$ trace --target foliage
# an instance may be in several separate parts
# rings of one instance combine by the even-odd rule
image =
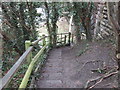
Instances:
[[[39,5],[41,3],[29,2],[17,2],[19,3],[13,2],[3,2],[2,4],[3,18],[2,23],[3,21],[2,29],[1,34],[2,32],[4,42],[4,46],[3,59],[3,69],[4,69],[3,71],[9,70],[10,67],[15,63],[19,56],[21,56],[24,51],[25,51],[25,47],[24,44],[25,40],[32,40],[32,41],[36,39],[37,39],[37,33],[36,28],[38,21],[36,18],[40,16],[37,13],[36,9]],[[7,68],[4,67],[8,66],[7,67]]]
[[[57,35],[56,37],[57,31],[58,26],[56,24],[58,20],[59,15],[58,11],[59,13],[59,10],[58,3],[52,2],[53,3],[45,2],[44,5],[45,5],[47,17],[46,16],[47,19],[46,20],[48,32],[50,36],[50,44],[54,44],[53,45],[54,46],[56,45]],[[51,46],[52,46],[52,45],[51,45]]]
[[[84,30],[83,30],[86,35],[87,40],[91,41],[92,40],[91,27],[91,18],[95,8],[94,3],[90,2],[75,2],[71,3],[59,2],[58,3],[54,2],[39,2],[41,3],[35,2],[5,2],[3,3],[2,4],[3,17],[2,21],[3,25],[2,24],[2,29],[0,32],[2,34],[4,42],[3,61],[3,69],[4,75],[16,61],[23,53],[25,51],[25,47],[24,44],[25,40],[29,40],[33,41],[33,40],[37,39],[37,33],[36,29],[39,24],[40,20],[42,22],[46,21],[45,25],[46,24],[48,32],[50,36],[50,43],[54,46],[56,45],[57,35],[57,31],[58,27],[56,24],[60,17],[65,17],[69,24],[70,17],[73,16],[73,21],[75,28],[75,33],[77,41],[79,41],[81,38],[81,31],[80,29],[82,26]],[[24,66],[23,64],[19,72],[15,74],[15,78],[12,78],[17,81],[17,85],[13,86],[14,87],[18,86],[20,83],[23,77],[23,73],[24,73],[28,66],[26,63]],[[37,8],[41,8],[45,10],[44,15],[45,13],[46,18],[41,18],[41,14],[39,13],[37,13]],[[77,55],[78,56],[82,55],[84,53],[88,50],[88,44],[86,44],[83,49],[80,50]],[[118,35],[118,54],[120,51],[120,31],[118,30],[116,31],[119,32],[115,35]],[[102,73],[102,71],[100,69],[96,70],[100,73]],[[111,41],[114,45],[114,41],[113,41],[109,39],[109,41],[110,43]],[[43,55],[42,59],[44,59],[46,56]],[[33,52],[34,55],[35,53],[34,51],[38,51],[35,49]],[[33,48],[39,48],[37,46]],[[120,21],[117,22],[120,24]],[[115,23],[113,22],[112,22],[113,24]],[[117,25],[116,23],[115,27]],[[17,79],[20,78],[20,80]],[[108,41],[104,41],[107,42],[108,42]]]
[[[74,24],[75,24],[77,28],[76,27],[77,31],[76,29],[76,35],[78,38],[76,39],[80,39],[79,36],[80,36],[80,32],[79,31],[80,27],[83,27],[86,35],[87,40],[91,41],[92,39],[91,30],[90,32],[91,28],[90,30],[91,26],[91,18],[93,11],[94,7],[94,3],[90,2],[81,2],[77,3],[75,2],[73,3],[74,7],[73,5],[74,15]]]
[[[84,28],[85,29],[83,30],[88,30],[89,27],[86,29],[87,23],[85,22],[89,21],[90,23],[91,11],[91,7],[93,7],[93,4],[91,3],[87,3],[83,2],[79,3],[60,2],[54,3],[56,2],[38,2],[40,3],[34,2],[4,2],[3,4],[2,2],[3,19],[3,23],[2,28],[3,28],[1,32],[3,36],[4,42],[4,51],[3,58],[4,64],[3,62],[3,67],[6,67],[7,65],[7,68],[3,68],[4,70],[2,71],[6,71],[10,69],[8,68],[11,67],[22,54],[25,50],[24,44],[25,40],[29,40],[33,41],[33,40],[37,39],[37,33],[36,29],[39,24],[40,21],[43,22],[46,20],[46,24],[48,32],[50,36],[50,40],[51,44],[56,45],[56,43],[57,35],[56,37],[58,27],[56,24],[59,18],[64,16],[68,22],[69,23],[70,16],[74,15],[74,22],[77,28],[76,29],[76,33],[77,37],[80,36],[80,28],[81,24]],[[45,10],[44,14],[45,12],[46,19],[42,18],[41,17],[41,13],[37,13],[37,8],[41,8]],[[89,20],[85,20],[88,18],[89,16]],[[89,34],[89,31],[86,31],[86,33],[88,32]],[[85,19],[82,18],[87,18]],[[87,25],[89,26],[91,25]],[[78,39],[80,39],[79,37]],[[81,12],[83,13],[80,13]],[[90,14],[87,14],[88,13]]]

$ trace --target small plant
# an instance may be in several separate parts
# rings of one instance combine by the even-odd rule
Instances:
[[[95,70],[90,70],[94,73],[95,72],[102,74],[107,72],[103,69],[98,68]]]
[[[28,64],[23,64],[18,71],[19,72],[16,72],[8,87],[9,88],[10,87],[14,88],[18,88],[23,78],[26,71],[28,67]]]

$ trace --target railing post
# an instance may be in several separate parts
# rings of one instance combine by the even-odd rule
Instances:
[[[46,43],[46,42],[45,38],[43,38],[42,46],[43,44],[43,47]],[[42,37],[45,37],[44,33],[42,36]]]
[[[61,34],[61,46],[62,44],[62,32]]]
[[[43,38],[42,44],[44,48],[45,44],[46,46],[46,38]],[[45,49],[43,53],[47,52],[46,51],[46,49]],[[44,33],[42,36],[43,37],[45,37]]]
[[[67,36],[65,34],[64,41],[64,46],[66,43],[66,38]]]
[[[73,42],[74,37],[72,33],[72,44]]]
[[[32,44],[30,40],[26,40],[25,43],[25,49],[27,50],[30,46]],[[30,63],[32,59],[32,53],[31,51],[27,57],[27,62]]]
[[[71,33],[69,31],[69,38],[68,40],[69,46],[71,42],[70,41],[71,37]]]
[[[39,43],[37,44],[41,46],[41,42],[37,42]],[[39,34],[38,39],[42,38]]]

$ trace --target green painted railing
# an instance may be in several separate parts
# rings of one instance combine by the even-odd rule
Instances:
[[[45,53],[46,49],[49,49],[50,48],[49,41],[49,36],[47,36],[43,35],[42,38],[41,38],[37,40],[32,42],[28,40],[26,41],[25,42],[25,48],[26,50],[23,54],[12,67],[8,72],[2,79],[2,87],[1,85],[0,90],[7,87],[9,84],[11,80],[14,76],[14,74],[18,71],[19,67],[23,64],[21,63],[24,63],[26,59],[27,61],[27,62],[29,65],[27,70],[25,74],[19,87],[19,89],[22,88],[26,88],[30,77],[36,62],[37,62],[40,56],[44,54],[42,53]],[[62,34],[57,34],[57,41],[56,46],[61,46],[70,45],[71,42],[73,42],[73,35],[70,34],[72,33],[60,33]],[[40,41],[42,42],[42,46],[43,46],[37,54],[32,58],[32,52],[33,48],[37,43],[38,45],[39,40]],[[47,38],[48,42],[46,40]]]
[[[32,71],[34,65],[37,61],[39,57],[44,51],[48,45],[47,43],[37,54],[32,60],[28,68],[22,81],[20,86],[18,87],[21,88],[26,88],[28,81]]]

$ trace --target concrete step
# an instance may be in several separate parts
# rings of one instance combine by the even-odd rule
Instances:
[[[62,78],[62,73],[43,73],[40,78],[40,80],[61,80]]]
[[[62,81],[60,80],[42,80],[43,81],[40,81],[38,86],[40,87],[38,88],[58,88],[62,87]]]

